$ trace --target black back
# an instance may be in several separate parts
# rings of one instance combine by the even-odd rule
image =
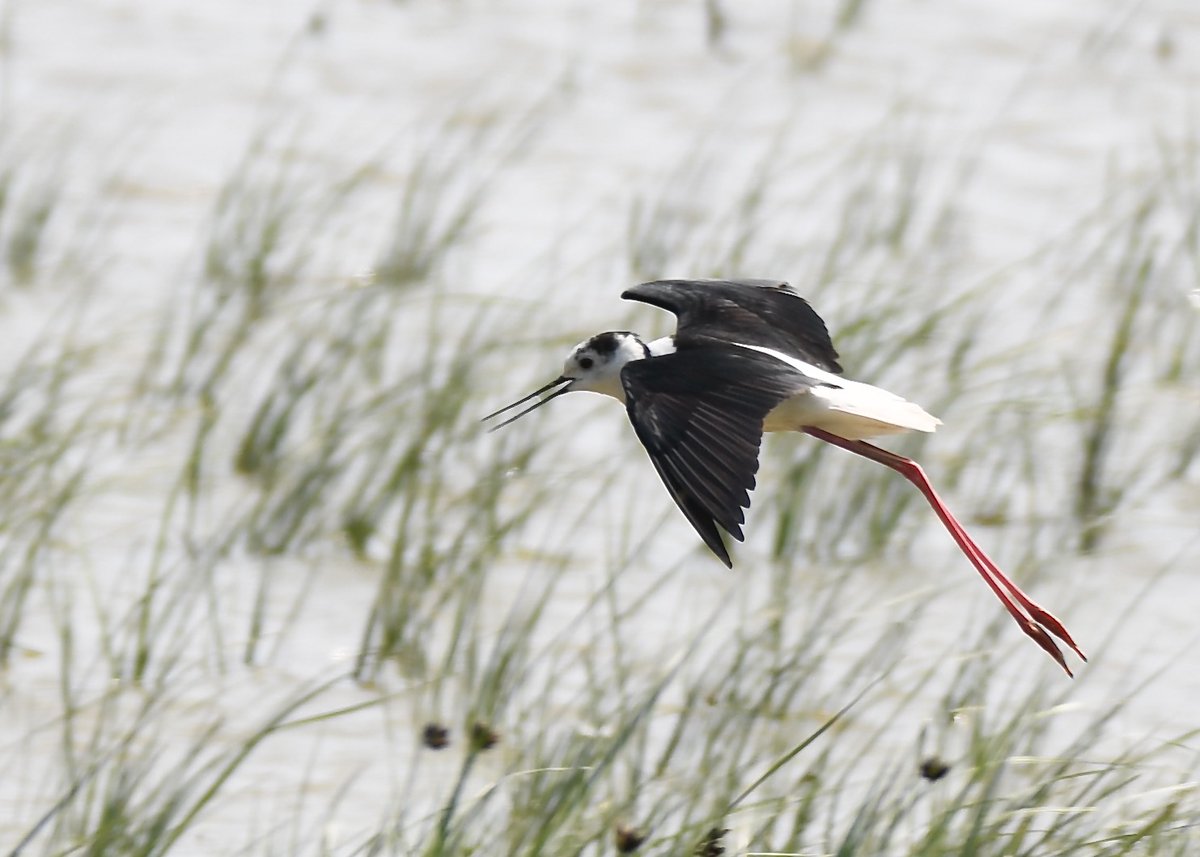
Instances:
[[[668,310],[677,316],[676,348],[684,348],[709,342],[733,342],[770,348],[830,372],[841,373],[842,369],[825,323],[807,302],[782,281],[742,279],[738,280],[662,280],[643,283],[625,291],[621,298],[639,301]]]

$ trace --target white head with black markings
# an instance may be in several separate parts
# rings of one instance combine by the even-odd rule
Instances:
[[[484,417],[486,421],[549,391],[554,390],[535,404],[512,417],[492,427],[491,431],[505,426],[562,394],[574,391],[589,391],[611,396],[624,403],[625,397],[621,381],[621,371],[627,363],[651,356],[649,348],[636,334],[626,331],[607,331],[593,336],[575,346],[566,359],[560,376],[532,393]]]
[[[624,394],[620,378],[621,371],[627,363],[650,356],[647,347],[636,334],[626,331],[608,331],[596,335],[574,347],[564,363],[562,377],[571,379],[570,389],[594,392],[612,396],[624,403]]]

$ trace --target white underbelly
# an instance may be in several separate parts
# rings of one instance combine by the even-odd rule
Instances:
[[[765,347],[735,343],[742,347],[768,355],[791,367],[811,383],[773,409],[764,420],[764,431],[797,431],[809,427],[819,428],[849,440],[858,440],[881,435],[912,431],[933,432],[941,422],[916,404],[881,388],[847,379],[793,357]]]
[[[856,382],[844,381],[837,387],[816,386],[796,394],[773,409],[764,420],[764,432],[798,431],[808,427],[819,428],[847,439],[856,440],[911,431],[933,432],[940,422],[917,405],[878,388]]]
[[[799,431],[807,427],[819,428],[844,438],[852,440],[864,439],[881,435],[906,432],[911,429],[860,415],[834,409],[827,400],[805,391],[782,403],[769,413],[764,423],[764,432]]]

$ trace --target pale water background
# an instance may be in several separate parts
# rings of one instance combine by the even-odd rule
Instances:
[[[1150,330],[1132,345],[1133,378],[1122,388],[1113,472],[1136,472],[1161,438],[1164,456],[1199,419],[1194,309],[1200,73],[1200,7],[1188,2],[869,2],[840,30],[836,3],[730,2],[719,33],[700,2],[222,2],[6,2],[3,6],[0,151],[11,174],[8,216],[50,190],[54,203],[29,283],[10,270],[0,292],[0,352],[7,372],[38,342],[72,340],[86,350],[86,396],[62,406],[98,422],[123,412],[166,314],[190,299],[222,188],[243,162],[266,174],[285,161],[306,220],[311,260],[280,305],[262,347],[266,366],[287,347],[287,321],[369,287],[418,157],[446,160],[452,198],[471,200],[467,231],[418,288],[494,297],[506,309],[512,352],[479,356],[492,378],[481,388],[480,415],[554,376],[565,347],[597,330],[631,325],[658,335],[667,319],[622,305],[618,293],[637,278],[723,274],[789,278],[828,320],[850,373],[922,401],[947,423],[921,456],[931,474],[962,468],[949,498],[1002,567],[1015,565],[1031,529],[983,526],[986,520],[1053,520],[1079,456],[1069,381],[1084,389],[1097,377],[1076,372],[1119,315],[1120,280],[1103,261],[1105,223],[1125,223],[1152,192],[1177,204],[1156,209],[1148,241],[1169,248],[1150,288],[1172,336],[1193,338],[1173,384],[1156,377]],[[510,477],[517,491],[546,490],[546,504],[488,578],[489,609],[501,618],[527,582],[521,553],[549,545],[569,558],[538,638],[585,646],[589,631],[572,625],[604,585],[620,527],[645,536],[625,597],[686,557],[688,570],[652,592],[636,645],[650,662],[669,662],[722,602],[721,626],[760,622],[772,604],[766,576],[753,573],[769,556],[772,465],[808,454],[807,438],[772,440],[734,576],[701,555],[614,407],[572,396],[509,431],[538,433],[551,451]],[[80,697],[99,696],[110,680],[100,649],[144,589],[165,498],[189,441],[169,427],[142,446],[80,445],[88,464],[83,497],[57,534],[52,569],[38,575],[0,685],[0,850],[22,837],[62,793],[62,617],[70,617]],[[1116,721],[1110,746],[1165,740],[1200,725],[1196,605],[1200,603],[1200,491],[1195,464],[1121,503],[1098,550],[1080,557],[1051,525],[1031,589],[1100,660],[1082,668],[1070,704],[1080,719],[1161,670]],[[180,737],[179,753],[217,713],[230,740],[294,692],[350,670],[379,581],[378,561],[354,559],[332,539],[284,557],[224,556],[195,597],[221,601],[168,633],[194,637],[170,675],[170,711],[154,728]],[[404,677],[384,673],[376,683],[334,682],[310,714],[395,696],[360,713],[272,735],[226,785],[178,850],[198,854],[248,849],[302,829],[303,846],[350,847],[416,779],[434,809],[452,780],[454,759],[415,761],[420,723],[462,715],[407,698]],[[969,655],[956,635],[1000,610],[926,509],[913,505],[904,516],[914,542],[890,561],[844,565],[798,556],[792,586],[824,591],[837,576],[855,574],[846,595],[858,629],[884,628],[892,612],[945,587],[907,650],[912,670]],[[839,340],[838,332],[873,300],[897,308],[896,329],[911,330],[926,307],[982,287],[988,318],[972,335],[981,369],[953,401],[942,400],[944,348],[892,362],[878,343]],[[816,251],[843,229],[849,187],[874,200],[912,194],[915,242],[934,249],[823,271]],[[1035,438],[1039,489],[1023,495],[1001,457],[975,472],[955,455],[1006,400],[1053,427]],[[1009,624],[998,625],[1015,689],[1056,669]],[[240,502],[238,476],[214,467],[198,514],[216,522]],[[222,407],[249,415],[267,381],[244,365]],[[247,667],[241,656],[263,578],[269,577],[261,654]],[[358,175],[354,195],[325,217],[316,190]],[[1030,383],[1030,365],[1067,367],[1063,385]],[[1184,743],[1164,782],[1194,769],[1195,746]],[[400,319],[415,354],[431,332],[418,319]],[[767,201],[756,208],[740,194],[764,170]],[[731,271],[733,234],[747,223],[755,235]],[[921,724],[896,722],[892,742],[904,747]],[[668,229],[634,253],[655,215]],[[488,460],[503,441],[480,434],[478,458]],[[603,729],[566,701],[560,717]],[[988,505],[995,476],[1005,481],[1003,508]],[[874,636],[840,646],[849,662]],[[563,701],[583,677],[562,675]]]

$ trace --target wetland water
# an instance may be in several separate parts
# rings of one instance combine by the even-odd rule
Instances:
[[[970,727],[1038,686],[1062,741],[1126,700],[1087,750],[1093,763],[1166,742],[1196,727],[1200,402],[1195,230],[1200,14],[1190,3],[715,3],[154,2],[38,0],[3,5],[0,352],[3,356],[0,671],[0,852],[31,834],[30,852],[60,853],[97,834],[103,801],[121,793],[132,830],[177,788],[201,804],[166,846],[176,853],[354,853],[375,835],[397,854],[423,841],[461,771],[464,722],[494,720],[503,740],[471,770],[464,793],[490,822],[517,831],[527,771],[573,759],[551,736],[603,741],[661,681],[644,741],[668,743],[679,712],[706,698],[714,736],[757,686],[716,679],[745,645],[745,675],[803,672],[803,693],[762,707],[739,788],[881,675],[835,745],[849,758],[870,747],[838,792],[850,807],[897,758],[929,749],[965,758]],[[786,277],[828,320],[849,375],[918,400],[946,424],[914,451],[988,553],[1058,614],[1093,658],[1072,685],[1013,627],[910,487],[797,437],[770,440],[733,574],[702,553],[613,404],[570,396],[492,437],[474,419],[554,376],[569,345],[602,328],[667,332],[667,317],[617,299],[628,284],[661,276]],[[1145,786],[1085,808],[1119,827],[1194,773],[1194,746],[1185,741],[1150,764]],[[443,719],[458,740],[441,756],[419,747],[421,726]],[[726,820],[735,850],[751,842],[770,806]],[[677,770],[645,785],[646,796],[693,780]],[[653,806],[666,827],[689,810]],[[799,839],[832,851],[819,830]],[[248,760],[218,771],[252,741]],[[956,675],[989,674],[980,690]]]

